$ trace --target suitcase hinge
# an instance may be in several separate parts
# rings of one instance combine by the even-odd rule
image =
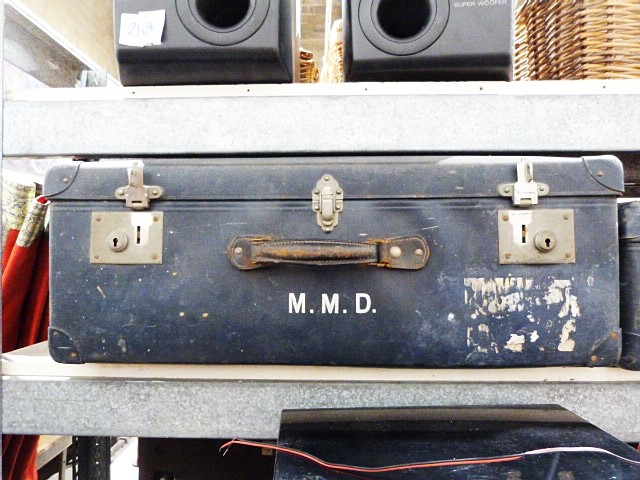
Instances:
[[[338,183],[331,175],[325,174],[317,183],[312,193],[312,208],[317,214],[317,224],[327,233],[331,232],[338,224],[340,214],[343,210],[344,192]]]
[[[144,185],[144,179],[143,174],[144,164],[141,162],[134,162],[133,166],[127,169],[129,182],[127,186],[118,188],[115,193],[116,198],[125,200],[126,206],[134,210],[143,210],[149,208],[149,200],[156,199],[163,195],[163,188],[158,186],[148,186]]]
[[[549,186],[544,183],[534,181],[533,176],[533,163],[527,160],[523,159],[517,164],[517,181],[513,184],[502,184],[498,187],[498,191],[501,196],[512,197],[514,206],[527,207],[538,204],[538,197],[547,195],[549,192]]]

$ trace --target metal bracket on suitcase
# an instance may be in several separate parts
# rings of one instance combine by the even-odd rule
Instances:
[[[576,253],[574,223],[574,213],[572,209],[536,209],[534,210],[502,210],[498,211],[499,259],[499,264],[567,264],[576,262]]]
[[[133,166],[127,169],[129,182],[128,185],[118,188],[115,193],[116,198],[125,200],[126,206],[135,210],[143,210],[149,208],[149,200],[160,198],[163,194],[163,188],[159,186],[145,186],[144,183],[143,171],[144,165],[142,162],[134,162]]]
[[[92,212],[91,232],[90,263],[97,264],[163,264],[163,212],[123,212],[105,211],[105,212]]]
[[[331,175],[325,174],[317,183],[312,193],[312,208],[317,214],[317,223],[326,233],[330,233],[338,225],[340,213],[344,210],[344,192],[336,180]]]
[[[544,183],[534,181],[533,176],[533,163],[524,159],[517,164],[517,181],[513,184],[502,184],[498,187],[498,191],[501,196],[512,197],[514,206],[525,207],[538,204],[538,197],[547,195],[549,192],[549,186]]]

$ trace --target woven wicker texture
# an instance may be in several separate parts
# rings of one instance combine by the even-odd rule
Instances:
[[[640,0],[525,0],[519,7],[516,14],[515,79],[520,80],[583,79],[617,79],[640,78]]]
[[[319,72],[317,66],[315,62],[313,53],[304,49],[300,49],[300,83],[317,83],[319,80]]]
[[[330,33],[329,44],[323,66],[321,78],[321,83],[344,83],[343,45],[343,35],[342,20],[340,19],[333,22]]]

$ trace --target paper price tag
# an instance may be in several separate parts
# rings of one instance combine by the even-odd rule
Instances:
[[[165,10],[150,11],[140,12],[136,14],[124,13],[121,16],[119,39],[119,45],[141,47],[155,45],[159,45],[163,42],[161,39],[165,24]]]

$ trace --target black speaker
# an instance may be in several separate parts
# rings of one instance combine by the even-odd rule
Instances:
[[[512,0],[484,0],[462,1],[438,0],[343,0],[344,64],[346,81],[427,81],[450,80],[511,80],[513,67],[514,21]]]
[[[291,83],[296,75],[294,56],[298,51],[295,23],[295,0],[114,0],[116,51],[122,85],[230,84],[243,83]],[[149,29],[159,27],[150,24],[144,15],[154,11],[164,11],[164,25],[162,29],[161,43],[142,46],[131,46],[123,37],[148,33]]]

